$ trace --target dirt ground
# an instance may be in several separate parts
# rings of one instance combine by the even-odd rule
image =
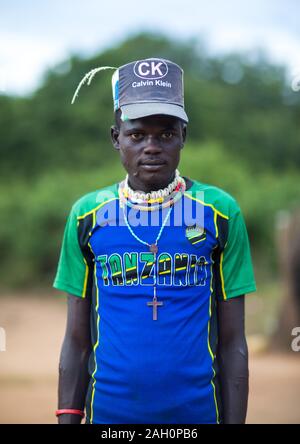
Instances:
[[[4,328],[6,333],[6,351],[0,352],[0,423],[57,423],[53,413],[57,402],[57,372],[59,352],[65,328],[66,302],[64,297],[55,292],[49,297],[34,295],[9,295],[1,296],[0,303],[0,327]],[[250,336],[248,340],[250,352],[250,391],[247,423],[300,423],[300,353],[291,352],[283,354],[258,353]]]

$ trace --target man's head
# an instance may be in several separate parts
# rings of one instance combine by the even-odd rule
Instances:
[[[74,103],[81,87],[85,83],[90,84],[96,73],[108,69],[114,69],[115,71],[112,77],[112,83],[115,118],[115,124],[111,129],[112,143],[120,152],[122,162],[129,175],[129,182],[132,187],[147,192],[165,187],[173,180],[180,157],[180,153],[185,141],[188,118],[184,109],[183,70],[176,64],[168,60],[157,58],[150,58],[129,63],[118,68],[110,66],[104,66],[92,69],[81,80],[72,98],[72,104]]]
[[[183,71],[178,65],[167,60],[151,58],[130,63],[121,67],[114,73],[112,80],[115,116],[115,124],[111,129],[112,143],[120,152],[121,160],[129,176],[129,182],[132,187],[145,191],[149,191],[165,187],[173,178],[180,159],[180,151],[183,147],[186,136],[186,126],[188,119],[184,109],[183,82]]]

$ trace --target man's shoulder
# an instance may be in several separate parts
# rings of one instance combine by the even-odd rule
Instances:
[[[214,211],[216,211],[227,218],[229,218],[234,214],[240,211],[239,205],[237,201],[230,193],[223,189],[217,186],[211,184],[203,183],[197,180],[192,179],[193,184],[191,188],[186,193],[190,194],[194,198],[202,202],[206,205],[211,206]]]
[[[72,207],[72,211],[76,216],[78,218],[84,217],[85,215],[90,214],[95,210],[96,210],[104,203],[118,198],[118,182],[93,191],[86,194],[82,196],[77,200],[74,203]]]

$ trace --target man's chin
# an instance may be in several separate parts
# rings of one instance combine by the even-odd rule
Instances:
[[[142,182],[144,183],[146,188],[152,191],[167,187],[169,183],[167,179],[168,175],[164,172],[162,172],[159,170],[149,169],[141,178]]]

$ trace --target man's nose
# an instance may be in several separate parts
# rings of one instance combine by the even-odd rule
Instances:
[[[162,149],[159,141],[158,138],[157,138],[153,136],[150,136],[146,138],[145,148],[144,149],[145,153],[152,153],[161,152]]]

